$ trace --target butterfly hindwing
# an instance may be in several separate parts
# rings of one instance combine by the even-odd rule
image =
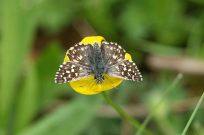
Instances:
[[[89,68],[86,67],[78,64],[76,63],[70,62],[66,62],[62,64],[61,64],[58,71],[56,73],[55,78],[55,82],[58,83],[65,83],[78,80],[85,77],[89,76],[91,74]]]
[[[128,60],[124,60],[124,61],[117,64],[113,66],[108,69],[107,74],[111,76],[121,78],[127,80],[138,81],[142,81],[142,77],[140,72],[137,67],[135,63]]]

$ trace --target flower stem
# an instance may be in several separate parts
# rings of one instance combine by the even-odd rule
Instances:
[[[114,102],[113,101],[110,97],[106,92],[102,92],[103,97],[104,97],[108,104],[112,106],[118,113],[122,118],[128,122],[133,126],[134,126],[135,129],[139,129],[141,125],[140,122],[135,119],[128,114],[119,106]],[[153,133],[146,129],[143,131],[148,135],[153,135]]]

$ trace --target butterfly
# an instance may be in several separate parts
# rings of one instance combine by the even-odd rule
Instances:
[[[142,76],[135,63],[131,59],[131,57],[121,46],[114,42],[107,42],[103,37],[99,36],[93,36],[84,38],[81,42],[76,44],[67,51],[64,62],[60,65],[59,69],[56,73],[55,78],[55,82],[60,84],[69,82],[72,88],[78,92],[82,94],[96,94],[109,89],[115,87],[120,84],[123,80],[142,81]]]

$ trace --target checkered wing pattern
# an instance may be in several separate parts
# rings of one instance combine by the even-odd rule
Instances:
[[[86,45],[79,43],[78,43],[72,47],[68,50],[67,55],[70,61],[71,61],[78,64],[85,66],[90,67],[91,63],[93,63],[93,59],[91,55],[93,54],[93,47],[90,45]]]
[[[80,79],[88,76],[91,75],[91,71],[86,67],[73,62],[66,62],[62,64],[61,64],[58,71],[56,72],[55,79],[55,83],[65,83],[78,80]]]
[[[142,77],[141,74],[138,69],[135,63],[128,60],[125,60],[125,56],[126,52],[121,46],[116,43],[108,42],[103,42],[102,46],[101,46],[104,59],[105,65],[105,72],[110,76],[116,77],[127,80],[138,81],[142,81]]]
[[[65,83],[78,80],[83,78],[86,77],[90,76],[92,73],[91,68],[91,64],[93,60],[91,56],[91,55],[93,51],[93,47],[90,45],[86,45],[79,43],[77,43],[67,51],[66,55],[68,56],[69,60],[69,62],[65,62],[61,65],[60,65],[59,69],[56,73],[55,78],[55,82],[58,83]]]
[[[138,81],[142,81],[142,76],[135,63],[133,62],[127,61],[129,60],[125,60],[115,65],[110,67],[107,71],[107,73],[108,75],[120,78],[127,80]]]
[[[112,42],[108,42],[104,41],[101,46],[101,49],[104,61],[106,67],[109,67],[118,63],[124,60],[125,58],[125,53],[126,53],[124,49],[121,46],[116,43]]]

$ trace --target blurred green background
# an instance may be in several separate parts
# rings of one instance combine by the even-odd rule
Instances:
[[[148,125],[147,128],[157,135],[177,135],[181,133],[204,88],[204,0],[77,0],[0,0],[0,115],[0,135],[133,135],[135,131],[132,126],[122,119],[105,103],[100,94],[91,96],[80,95],[75,92],[67,85],[60,85],[54,84],[54,75],[62,61],[65,53],[68,48],[81,40],[84,36],[91,35],[102,35],[109,41],[113,41],[117,42],[132,55],[144,77],[144,81],[139,83],[125,81],[119,87],[114,90],[109,91],[114,101],[123,106],[126,111],[137,119],[142,122],[151,111],[151,109],[162,97],[164,91],[169,91],[164,97],[159,106],[157,106],[153,118]],[[202,106],[196,116],[188,132],[189,135],[204,135],[204,111]],[[183,78],[176,77],[178,73],[183,73]]]

